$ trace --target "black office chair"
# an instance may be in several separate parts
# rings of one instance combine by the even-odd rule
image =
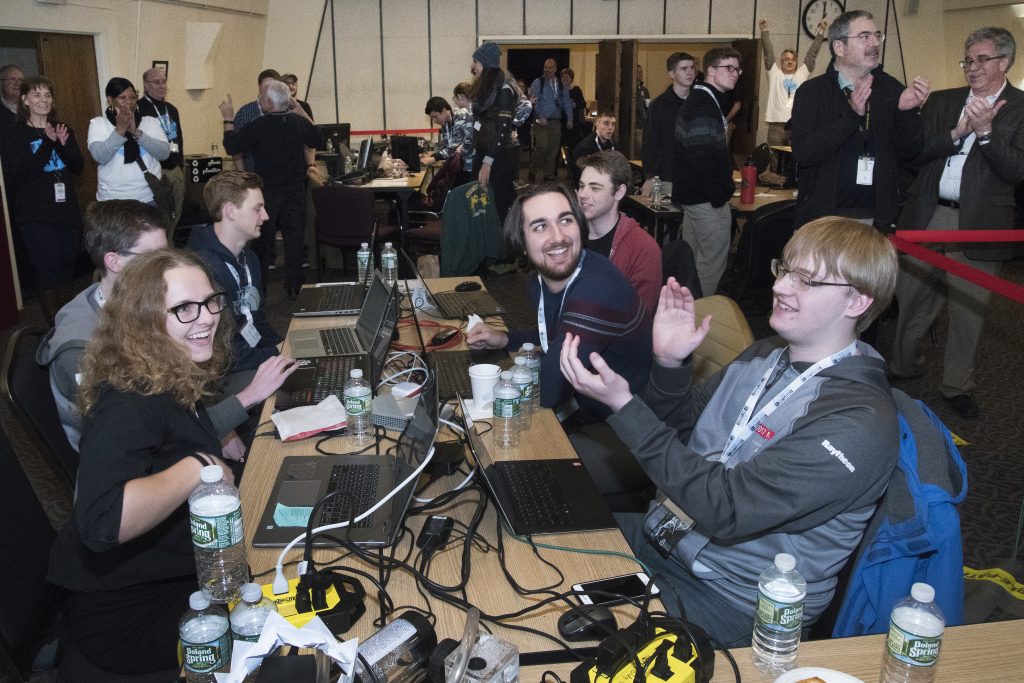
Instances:
[[[61,423],[50,385],[48,368],[39,365],[35,359],[36,350],[46,331],[39,328],[23,328],[12,335],[3,359],[2,373],[0,377],[0,395],[7,403],[17,423],[28,436],[45,464],[51,469],[54,475],[68,482],[73,489],[80,457],[68,440]]]
[[[60,590],[45,581],[49,554],[56,532],[45,511],[46,507],[56,504],[54,500],[43,501],[35,492],[26,473],[5,432],[0,431],[0,479],[3,483],[4,494],[0,498],[0,535],[4,540],[4,549],[0,556],[0,599],[4,607],[0,611],[0,680],[26,682],[30,680],[34,660],[45,645],[55,639],[55,626]],[[67,496],[61,503],[70,509],[70,490],[61,491],[59,486],[54,495]]]
[[[318,281],[323,280],[325,265],[321,252],[321,246],[335,247],[342,251],[343,261],[343,274],[347,272],[347,261],[344,257],[346,250],[355,252],[362,242],[369,242],[376,225],[377,234],[376,241],[379,246],[393,238],[397,241],[398,229],[393,226],[376,224],[376,204],[373,190],[336,183],[315,188],[311,192],[315,211],[315,253]]]

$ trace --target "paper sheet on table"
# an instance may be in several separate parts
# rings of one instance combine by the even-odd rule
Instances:
[[[332,394],[318,404],[310,406],[302,406],[274,413],[271,417],[283,441],[296,440],[309,437],[320,432],[341,429],[347,425],[347,417],[344,407],[338,397]]]
[[[477,408],[475,400],[471,398],[463,398],[463,411],[469,415],[473,421],[482,420],[491,420],[493,417],[493,401],[486,402],[481,408]]]
[[[254,643],[242,641],[235,641],[232,652],[231,669],[229,673],[215,673],[217,683],[242,683],[245,677],[259,667],[263,659],[281,645],[289,645],[320,650],[337,662],[347,677],[351,677],[358,646],[357,638],[339,642],[319,617],[315,617],[299,629],[275,612],[268,615],[259,640]]]

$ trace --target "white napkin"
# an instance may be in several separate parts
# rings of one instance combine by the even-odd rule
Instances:
[[[347,425],[347,415],[341,402],[336,396],[332,394],[316,405],[298,407],[274,413],[271,417],[283,441],[300,440],[321,432],[340,429]]]

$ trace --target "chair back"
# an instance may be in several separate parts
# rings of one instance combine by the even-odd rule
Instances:
[[[670,277],[674,277],[680,285],[687,287],[696,300],[702,298],[703,294],[696,268],[692,248],[684,239],[676,239],[662,246],[662,269],[664,283]]]
[[[743,313],[735,301],[721,294],[699,299],[695,302],[695,309],[698,320],[709,314],[712,318],[709,333],[693,354],[693,379],[695,383],[702,382],[733,360],[745,349],[753,343],[754,337]]]
[[[33,662],[42,647],[52,639],[58,608],[59,589],[46,581],[49,554],[56,532],[45,512],[46,505],[36,493],[5,431],[0,431],[0,476],[4,493],[0,500],[0,535],[4,540],[4,548],[0,556],[0,600],[4,606],[0,613],[0,680],[21,682],[30,680]],[[65,505],[70,508],[70,489],[65,489],[57,494],[66,496]],[[30,448],[19,449],[23,456]]]
[[[0,378],[0,395],[8,405],[17,423],[28,436],[45,463],[56,475],[74,486],[80,457],[65,434],[51,388],[48,368],[40,365],[35,361],[36,351],[45,332],[40,328],[23,328],[12,335],[3,359],[2,374]]]
[[[369,242],[375,223],[374,192],[370,189],[339,184],[331,184],[312,189],[312,197],[315,210],[315,233],[317,243],[335,247],[358,247],[363,242]]]

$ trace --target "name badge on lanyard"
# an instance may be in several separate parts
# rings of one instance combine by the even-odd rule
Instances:
[[[62,203],[66,201],[66,187],[64,183],[58,180],[54,185],[55,201],[57,203]]]
[[[545,313],[544,294],[544,282],[539,273],[538,278],[540,286],[538,309],[537,316],[538,334],[543,352],[548,353],[549,343]],[[559,316],[560,316],[567,292],[581,271],[586,252],[581,252],[579,262],[576,269],[567,282],[562,291],[562,296],[559,308]]]
[[[875,159],[866,153],[858,157],[857,163],[856,184],[863,186],[871,186],[873,183],[873,171]]]
[[[242,326],[240,333],[243,339],[254,349],[261,340],[261,334],[255,327],[253,320],[252,311],[259,308],[261,299],[259,291],[251,282],[251,274],[247,264],[243,264],[245,276],[244,285],[239,273],[232,263],[226,263],[229,269],[239,286],[239,311],[246,319],[246,323]]]

